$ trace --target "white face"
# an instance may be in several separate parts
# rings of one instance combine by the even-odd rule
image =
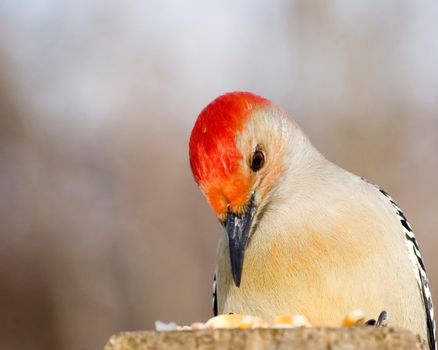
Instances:
[[[255,201],[257,206],[264,206],[268,200],[271,192],[281,181],[285,172],[288,171],[290,161],[291,161],[292,152],[299,152],[298,148],[304,136],[294,121],[289,118],[285,112],[272,105],[270,108],[254,111],[241,134],[237,138],[237,145],[243,157],[242,162],[242,170],[251,180],[252,187],[251,192],[255,194]],[[264,163],[262,167],[256,171],[250,169],[257,151],[262,152],[264,157]]]

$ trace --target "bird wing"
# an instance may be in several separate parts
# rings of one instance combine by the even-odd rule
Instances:
[[[389,201],[395,212],[401,224],[410,261],[411,261],[413,266],[418,285],[422,298],[425,309],[427,327],[428,331],[428,341],[431,350],[437,350],[437,345],[436,328],[431,294],[427,277],[424,263],[417,241],[410,225],[401,209],[388,193],[374,184],[370,183],[372,185]]]
[[[214,317],[218,315],[217,296],[217,289],[216,274],[214,274],[213,283],[213,288],[212,301],[212,305]]]

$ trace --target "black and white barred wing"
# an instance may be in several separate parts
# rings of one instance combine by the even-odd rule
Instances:
[[[394,209],[397,216],[399,218],[408,251],[409,258],[412,264],[423,301],[425,309],[427,328],[428,328],[429,344],[431,350],[437,350],[437,345],[436,328],[434,316],[434,310],[432,302],[431,291],[430,291],[424,263],[417,241],[411,227],[401,209],[400,208],[388,193],[378,187],[379,186],[374,185],[385,197],[391,204]]]

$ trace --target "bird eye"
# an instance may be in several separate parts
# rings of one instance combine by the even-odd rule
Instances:
[[[256,150],[253,155],[251,165],[251,169],[255,172],[259,170],[263,167],[265,159],[264,153],[260,150],[256,149]]]

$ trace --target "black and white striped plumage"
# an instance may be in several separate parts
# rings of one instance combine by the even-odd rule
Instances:
[[[396,214],[400,220],[407,248],[409,253],[409,257],[413,265],[414,271],[423,301],[428,332],[428,342],[431,350],[436,350],[437,346],[436,327],[434,315],[434,310],[432,302],[432,298],[426,273],[425,265],[416,239],[411,227],[406,218],[406,217],[397,204],[388,193],[378,187],[379,186],[374,185],[390,202],[395,211]]]

